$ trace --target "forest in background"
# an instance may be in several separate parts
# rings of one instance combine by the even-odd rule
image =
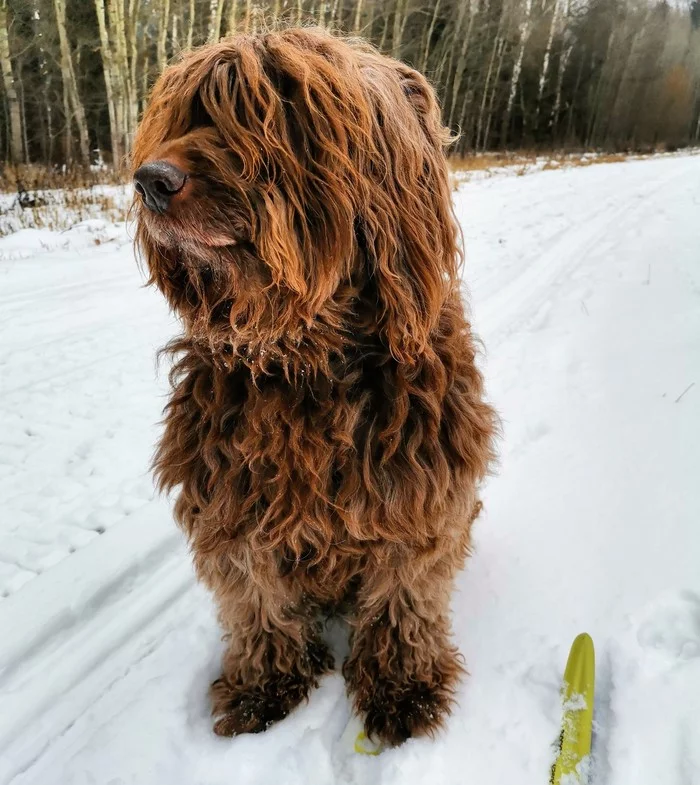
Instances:
[[[275,22],[315,24],[364,36],[380,49],[423,71],[436,87],[443,107],[444,121],[460,137],[452,149],[457,156],[496,149],[644,151],[671,149],[697,143],[700,137],[700,0],[684,6],[656,0],[315,0],[272,0],[266,4],[249,0],[0,0],[0,59],[2,74],[0,105],[0,162],[77,167],[105,163],[123,166],[151,85],[168,61],[181,51],[231,33],[260,29]]]

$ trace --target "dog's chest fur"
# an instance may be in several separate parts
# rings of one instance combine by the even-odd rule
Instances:
[[[269,368],[266,374],[256,374],[243,362],[225,370],[194,355],[180,363],[186,369],[175,388],[166,418],[166,430],[159,454],[159,475],[172,485],[174,470],[183,489],[175,513],[199,551],[226,551],[231,559],[239,546],[275,563],[280,575],[302,582],[309,593],[322,600],[338,601],[374,543],[381,542],[393,518],[409,515],[410,510],[390,506],[400,489],[402,498],[410,502],[410,490],[402,484],[401,467],[388,457],[388,445],[415,429],[415,412],[403,415],[401,432],[391,433],[397,402],[402,396],[393,361],[365,347],[353,358],[343,357],[333,364],[330,374],[313,374],[312,369]],[[177,435],[178,448],[171,448],[170,430]]]

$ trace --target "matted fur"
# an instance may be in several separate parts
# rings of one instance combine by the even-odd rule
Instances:
[[[182,321],[185,332],[168,347],[176,358],[155,469],[161,489],[178,489],[175,517],[190,539],[198,576],[214,593],[229,643],[221,677],[211,689],[218,734],[262,731],[301,701],[334,662],[321,636],[321,614],[341,613],[351,624],[351,652],[343,668],[349,691],[369,733],[390,743],[436,730],[449,710],[462,665],[450,638],[448,602],[453,579],[468,552],[470,527],[480,508],[476,488],[491,464],[496,418],[487,404],[459,288],[459,252],[444,147],[448,140],[432,88],[419,73],[361,43],[310,28],[229,37],[181,57],[157,82],[134,144],[133,166],[164,158],[186,171],[189,178],[165,215],[151,213],[136,197],[137,239],[151,276]]]

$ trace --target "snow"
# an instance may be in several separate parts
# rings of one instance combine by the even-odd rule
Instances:
[[[470,670],[447,730],[434,741],[414,740],[374,757],[356,755],[347,739],[348,703],[340,675],[329,675],[307,703],[263,735],[220,740],[211,734],[206,695],[223,647],[210,599],[192,577],[187,550],[171,521],[168,502],[155,496],[148,469],[168,381],[156,371],[155,352],[177,328],[157,293],[143,287],[126,228],[102,222],[61,234],[31,229],[0,240],[0,653],[0,783],[18,785],[120,785],[319,784],[336,783],[522,785],[547,782],[561,712],[559,689],[569,647],[576,634],[587,630],[596,644],[598,672],[591,782],[602,785],[698,785],[700,778],[700,498],[696,482],[700,460],[700,157],[676,156],[462,182],[454,198],[469,252],[465,271],[476,329],[484,341],[489,392],[504,419],[501,467],[484,492],[486,511],[476,528],[476,552],[459,579],[453,602],[455,635]],[[343,651],[342,634],[330,630],[336,650]]]

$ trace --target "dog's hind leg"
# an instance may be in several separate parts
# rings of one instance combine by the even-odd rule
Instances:
[[[223,675],[212,684],[210,692],[215,733],[224,736],[261,732],[283,718],[308,696],[309,690],[318,685],[318,678],[333,667],[333,657],[320,636],[320,622],[315,618],[314,609],[302,607],[302,598],[285,597],[281,586],[270,587],[271,593],[261,589],[261,584],[246,578],[233,582],[229,574],[224,587],[216,592],[219,603],[219,617],[229,640],[229,647],[223,658]]]
[[[353,696],[355,710],[364,717],[367,736],[394,746],[413,736],[433,735],[450,712],[457,683],[464,670],[460,656],[450,640],[449,595],[455,563],[454,554],[447,554],[441,559],[412,556],[396,566],[388,566],[386,561],[378,559],[363,575],[351,640],[351,652],[343,669],[349,693]]]

